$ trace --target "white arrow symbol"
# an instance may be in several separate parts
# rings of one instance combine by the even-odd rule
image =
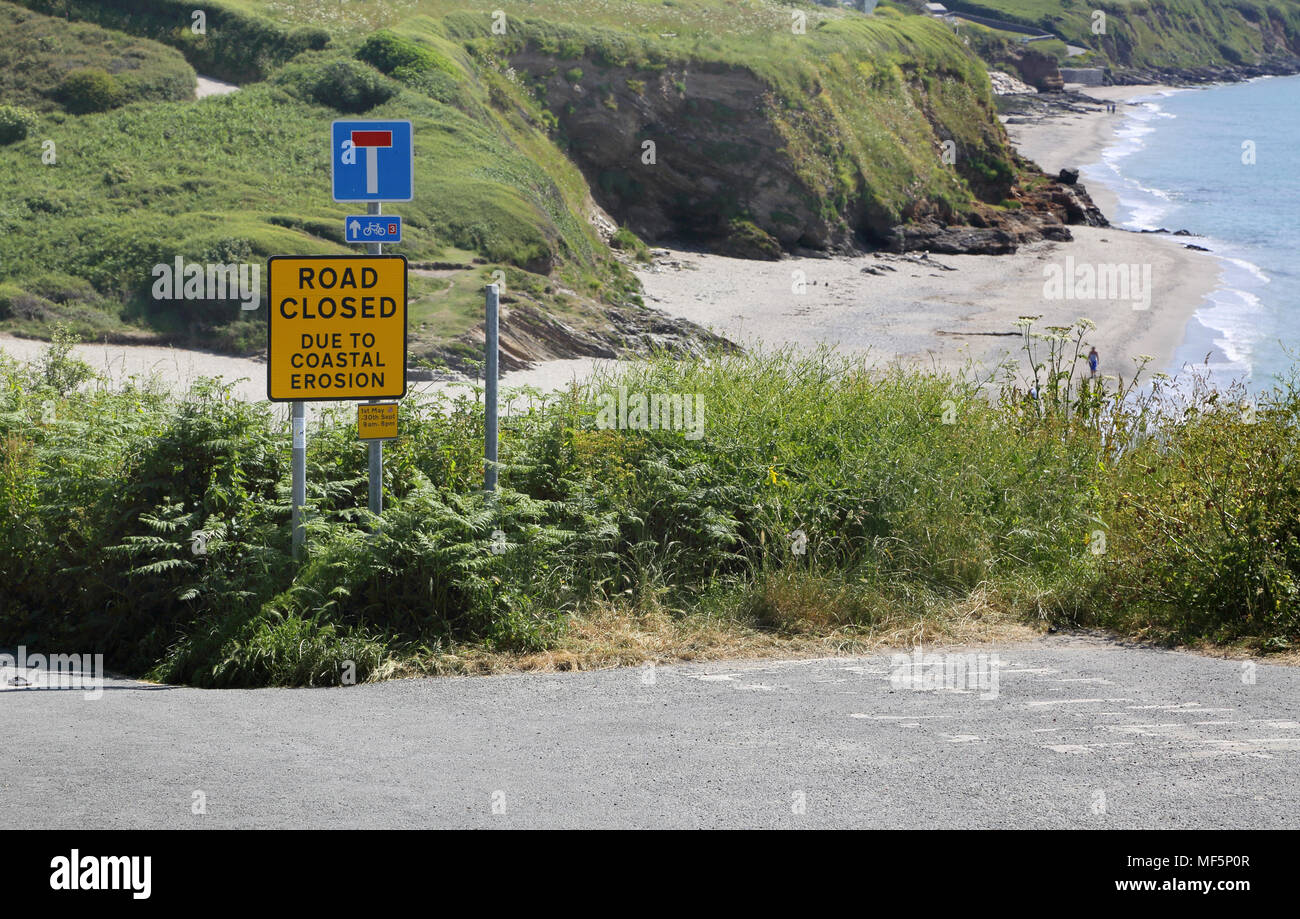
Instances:
[[[358,220],[353,220],[349,225],[349,232],[354,236],[359,234],[361,226]]]

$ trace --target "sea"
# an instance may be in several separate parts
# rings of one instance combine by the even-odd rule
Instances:
[[[1103,152],[1101,160],[1081,170],[1086,181],[1104,183],[1118,196],[1118,213],[1108,216],[1116,225],[1135,230],[1188,230],[1200,237],[1179,239],[1208,248],[1221,260],[1218,286],[1197,308],[1169,372],[1185,374],[1198,367],[1218,386],[1239,380],[1255,391],[1269,389],[1294,366],[1300,370],[1300,76],[1262,78],[1241,83],[1166,90],[1133,99],[1114,143]]]

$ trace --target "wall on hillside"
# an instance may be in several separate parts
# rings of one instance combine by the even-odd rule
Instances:
[[[1105,78],[1105,71],[1100,68],[1060,68],[1061,79],[1066,83],[1074,83],[1099,86],[1104,84]]]

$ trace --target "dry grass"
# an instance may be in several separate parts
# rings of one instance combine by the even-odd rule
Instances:
[[[492,651],[469,646],[389,665],[372,680],[435,675],[482,675],[508,673],[586,671],[658,663],[775,658],[804,658],[865,655],[889,650],[1031,640],[1043,634],[1043,627],[1027,624],[980,589],[958,601],[885,604],[882,599],[870,604],[851,588],[796,576],[776,575],[726,613],[680,612],[658,606],[603,605],[576,616],[548,650],[525,653]]]

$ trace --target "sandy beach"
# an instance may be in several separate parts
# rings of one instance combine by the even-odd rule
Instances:
[[[748,348],[831,345],[848,352],[868,355],[872,361],[958,370],[974,364],[987,371],[1021,350],[1016,322],[1022,315],[1042,316],[1037,325],[1069,325],[1083,316],[1098,326],[1088,339],[1101,352],[1103,373],[1128,375],[1138,355],[1152,355],[1152,370],[1169,369],[1189,318],[1218,279],[1219,262],[1212,254],[1185,248],[1185,240],[1108,228],[1072,227],[1074,242],[1038,242],[1008,256],[900,256],[884,254],[827,258],[785,258],[778,262],[749,261],[693,252],[661,250],[653,265],[638,270],[648,304],[711,329]],[[111,380],[158,374],[181,390],[199,375],[241,380],[234,392],[253,401],[265,397],[265,364],[259,360],[163,347],[85,344],[75,352]],[[1059,113],[1006,126],[1017,148],[1051,174],[1066,166],[1085,168],[1098,161],[1124,119],[1122,104],[1118,113]],[[1133,278],[1151,278],[1142,298],[1104,289],[1068,300],[1047,287],[1052,275],[1127,265]],[[586,375],[596,361],[582,359],[550,362],[504,377],[503,385],[554,389]],[[1164,89],[1158,86],[1087,87],[1093,98],[1121,102]],[[38,356],[44,344],[0,334],[0,349],[26,361]],[[1114,214],[1115,196],[1095,181],[1088,189],[1105,214]],[[415,389],[444,388],[451,384],[412,383]]]
[[[200,377],[219,378],[232,385],[231,391],[235,396],[252,402],[266,399],[266,364],[264,360],[162,346],[83,343],[74,346],[71,354],[87,363],[109,385],[119,385],[135,378],[140,381],[158,380],[176,394],[185,392]],[[579,359],[549,361],[528,369],[505,374],[500,379],[503,390],[530,388],[548,392],[586,378],[597,365],[613,363],[605,360],[583,358]],[[48,346],[46,342],[0,333],[0,351],[20,361],[36,362]],[[454,392],[472,390],[476,382],[423,381],[411,379],[408,383],[408,393]],[[333,403],[309,403],[309,410],[316,412],[328,409]],[[526,404],[526,397],[516,399],[521,406]]]
[[[809,348],[830,343],[847,352],[868,353],[875,362],[959,369],[971,363],[991,368],[1022,346],[1015,323],[1023,315],[1041,316],[1037,328],[1088,318],[1098,326],[1088,337],[1104,358],[1106,373],[1131,371],[1130,359],[1146,353],[1163,366],[1171,361],[1187,319],[1218,276],[1215,260],[1207,254],[1185,250],[1170,241],[1114,229],[1072,228],[1076,240],[1069,243],[1040,242],[1009,256],[854,257],[753,262],[702,254],[675,252],[672,257],[687,267],[642,272],[650,304],[704,325],[748,348],[789,344]],[[1066,271],[1069,256],[1075,265],[1120,263],[1150,267],[1152,294],[1149,309],[1135,309],[1132,300],[1045,299],[1045,267]],[[798,271],[806,283],[800,293]]]
[[[1042,316],[1036,326],[1067,325],[1085,317],[1098,326],[1087,338],[1102,354],[1103,372],[1130,374],[1135,357],[1151,355],[1153,370],[1169,368],[1187,322],[1217,279],[1220,265],[1212,254],[1185,248],[1185,241],[1111,228],[1070,227],[1075,241],[1033,243],[1013,255],[904,257],[879,254],[847,258],[788,258],[778,262],[744,261],[706,254],[673,251],[656,266],[639,272],[650,305],[702,324],[746,347],[831,344],[849,352],[868,353],[874,361],[959,370],[972,363],[990,369],[1021,347],[1015,324],[1020,315]],[[1123,120],[1123,106],[1116,113],[1058,114],[1007,127],[1019,150],[1050,173],[1097,162]],[[1046,286],[1053,272],[1063,276],[1127,264],[1135,278],[1150,273],[1150,304],[1097,289],[1092,297],[1064,299]],[[1094,98],[1119,102],[1162,90],[1159,86],[1087,87]],[[1104,214],[1114,213],[1116,196],[1096,182],[1087,188]]]

